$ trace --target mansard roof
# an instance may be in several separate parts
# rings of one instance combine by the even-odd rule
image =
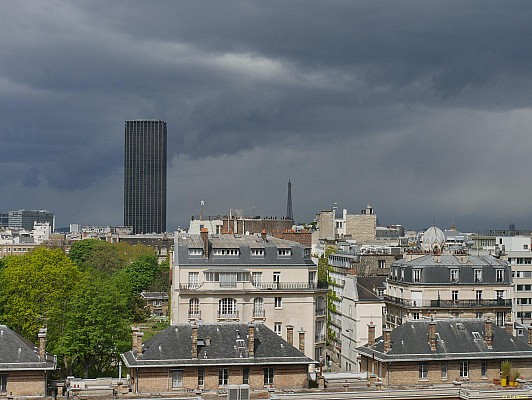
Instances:
[[[388,352],[384,352],[384,336],[377,338],[373,346],[366,345],[356,348],[357,352],[369,357],[373,357],[377,360],[386,362],[401,361],[436,361],[470,359],[497,359],[532,358],[532,347],[527,344],[526,340],[515,337],[499,326],[492,324],[493,335],[491,349],[485,341],[485,331],[486,322],[479,319],[444,319],[433,321],[436,325],[436,350],[432,352],[429,340],[429,325],[432,321],[426,320],[410,321],[398,326],[392,331],[390,336],[391,348]]]
[[[221,365],[286,364],[312,364],[317,363],[306,356],[263,324],[253,324],[254,330],[254,356],[250,358],[247,352],[248,334],[249,325],[240,323],[220,323],[216,324],[201,324],[197,326],[198,332],[198,347],[197,358],[192,358],[192,324],[186,324],[172,325],[157,335],[144,342],[142,354],[136,354],[131,351],[122,354],[122,358],[128,367],[184,366],[189,365]],[[298,332],[294,329],[294,340],[298,339]],[[239,341],[242,346],[242,351],[238,350]]]

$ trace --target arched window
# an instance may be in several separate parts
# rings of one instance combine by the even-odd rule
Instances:
[[[188,315],[189,313],[189,318],[194,318],[199,319],[200,317],[199,303],[199,299],[197,298],[191,298],[189,301],[189,308]]]
[[[256,298],[254,299],[253,310],[253,317],[256,318],[261,318],[265,316],[265,313],[263,305],[263,298]]]
[[[219,308],[218,310],[219,318],[232,318],[230,319],[238,318],[238,313],[236,305],[236,299],[232,298],[222,298],[219,302]]]

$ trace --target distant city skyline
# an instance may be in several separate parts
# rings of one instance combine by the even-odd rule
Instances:
[[[371,202],[382,225],[399,223],[415,231],[431,225],[433,220],[444,229],[453,223],[461,230],[505,229],[513,222],[519,230],[532,228],[532,191],[528,162],[532,147],[532,47],[525,38],[532,36],[532,2],[518,0],[508,4],[490,0],[452,1],[285,1],[269,2],[228,0],[224,3],[117,1],[111,3],[6,1],[2,8],[4,35],[0,35],[0,140],[1,209],[47,209],[55,213],[58,228],[74,223],[97,225],[123,225],[123,122],[133,118],[156,118],[168,122],[167,197],[167,230],[187,225],[191,215],[198,215],[203,201],[205,215],[223,213],[234,207],[263,216],[286,216],[286,182],[291,179],[294,218],[299,222],[311,221],[317,212],[337,206],[355,212]]]

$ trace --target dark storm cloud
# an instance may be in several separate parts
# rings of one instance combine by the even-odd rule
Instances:
[[[177,205],[168,211],[170,225],[185,224],[199,198],[208,199],[216,213],[240,206],[282,216],[286,179],[291,175],[300,219],[304,220],[336,201],[354,211],[375,202],[380,221],[424,226],[436,214],[447,223],[455,217],[470,224],[505,225],[510,217],[530,224],[530,210],[523,200],[528,194],[525,159],[532,144],[529,125],[532,85],[531,3],[490,1],[304,1],[261,2],[219,1],[20,2],[4,2],[0,27],[0,180],[7,189],[0,209],[61,207],[60,222],[121,223],[120,200],[116,209],[98,211],[98,201],[79,209],[84,198],[121,197],[124,120],[144,117],[165,119],[169,128],[169,198]],[[509,201],[504,193],[491,187],[503,188],[518,194]],[[487,196],[479,196],[478,188],[486,190]],[[486,223],[486,214],[498,216]]]

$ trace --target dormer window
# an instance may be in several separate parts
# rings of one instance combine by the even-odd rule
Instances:
[[[496,272],[496,282],[503,282],[504,280],[504,270],[502,269],[497,269]]]
[[[239,254],[239,249],[234,249],[228,248],[230,249],[213,249],[213,255],[220,256],[238,256]]]
[[[203,256],[203,249],[199,248],[189,248],[188,251],[188,255],[191,256]]]
[[[292,252],[291,253],[291,249],[278,249],[278,256],[282,256],[286,257],[287,256],[291,256]]]
[[[418,283],[421,282],[421,270],[419,269],[414,269],[413,272],[413,281],[414,283]]]
[[[262,248],[258,248],[260,249],[251,249],[251,256],[258,257],[263,257],[265,253],[265,250]]]
[[[453,282],[459,282],[459,270],[457,269],[453,269],[451,270],[450,271],[450,281]]]
[[[482,270],[480,269],[475,269],[474,272],[474,281],[477,282],[482,282]]]

